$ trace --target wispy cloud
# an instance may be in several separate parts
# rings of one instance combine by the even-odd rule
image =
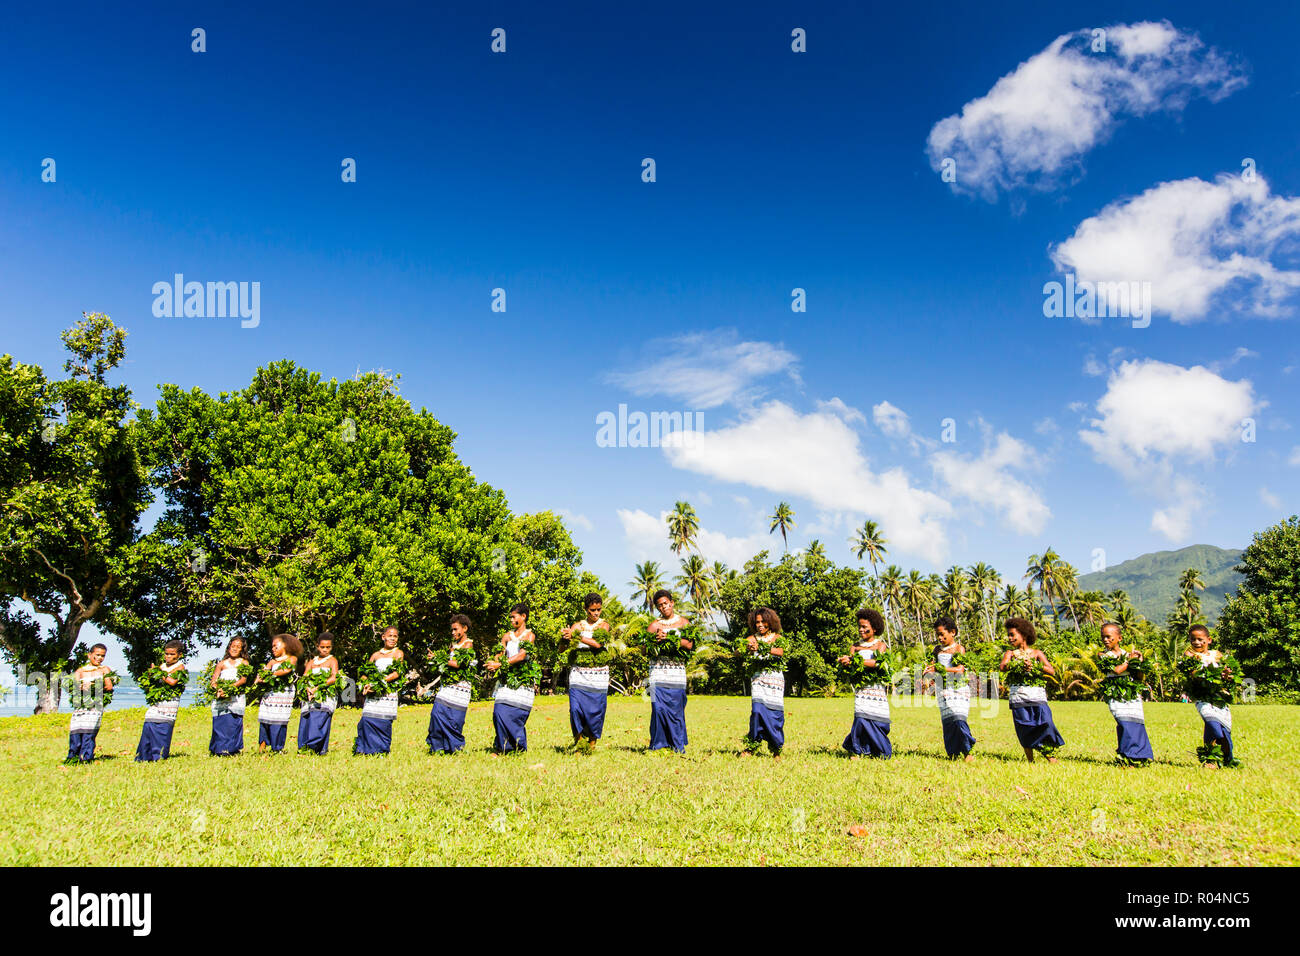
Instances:
[[[631,372],[609,373],[604,377],[607,382],[625,387],[634,394],[642,396],[658,395],[681,401],[693,409],[707,409],[726,404],[747,404],[757,400],[778,378],[798,382],[797,355],[773,342],[740,340],[734,328],[692,333],[652,342],[647,346],[652,355],[647,363]]]

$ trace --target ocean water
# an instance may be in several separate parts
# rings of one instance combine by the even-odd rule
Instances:
[[[37,701],[37,695],[29,688],[21,685],[12,689],[0,703],[0,717],[31,716]],[[106,710],[115,710],[145,706],[145,700],[142,692],[136,684],[127,677],[116,685],[111,703],[107,706]],[[188,688],[182,698],[182,706],[194,705],[198,691],[193,688]],[[64,694],[60,703],[60,713],[70,714],[72,710]]]

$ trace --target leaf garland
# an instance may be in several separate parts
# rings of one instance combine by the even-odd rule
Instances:
[[[1241,682],[1239,665],[1231,653],[1226,653],[1214,658],[1207,659],[1197,655],[1188,655],[1178,662],[1177,669],[1184,679],[1186,692],[1191,699],[1208,703],[1215,706],[1225,706],[1231,703]]]
[[[892,685],[899,668],[898,660],[891,651],[876,651],[873,657],[876,667],[868,667],[866,661],[859,653],[851,651],[848,656],[848,663],[837,663],[837,674],[840,680],[855,687],[883,684]]]
[[[220,679],[216,681],[212,691],[212,698],[216,700],[231,699],[247,692],[247,678],[253,677],[254,669],[251,664],[241,663],[236,666],[236,679]],[[236,681],[243,677],[246,681],[245,686],[237,686]]]
[[[430,652],[429,657],[433,664],[434,670],[443,684],[458,683],[462,681],[472,681],[478,666],[473,646],[461,648],[442,648]],[[453,662],[457,665],[453,668],[449,665]]]
[[[1230,761],[1226,759],[1220,744],[1217,741],[1208,745],[1199,746],[1196,751],[1198,759],[1201,763],[1214,763],[1221,767],[1241,767],[1241,761],[1235,758]]]
[[[389,658],[390,664],[386,670],[381,672],[374,661],[365,661],[358,670],[356,682],[360,692],[369,696],[386,696],[399,692],[404,683],[409,667],[404,658]],[[394,674],[398,675],[396,680],[386,680],[385,678]]]
[[[602,629],[594,629],[589,637],[601,644],[600,650],[594,649],[582,642],[581,638],[586,633],[576,629],[568,639],[570,645],[565,652],[568,666],[597,667],[608,665],[611,657],[609,646],[611,633]]]
[[[298,680],[296,688],[296,698],[304,703],[321,702],[336,695],[343,683],[343,675],[340,670],[334,678],[334,683],[330,683],[332,676],[329,670],[325,669],[309,670]]]
[[[107,706],[111,703],[114,691],[105,687],[105,683],[112,683],[115,687],[121,679],[114,670],[109,669],[101,674],[97,674],[92,680],[84,683],[73,674],[64,678],[69,702],[74,709],[89,710]]]
[[[1104,671],[1099,690],[1100,697],[1107,702],[1126,702],[1139,699],[1145,687],[1146,669],[1144,660],[1140,658],[1129,658],[1127,652],[1122,651],[1115,654],[1107,652],[1100,654],[1097,661]],[[1116,674],[1113,669],[1126,661],[1128,665],[1124,673]]]
[[[692,624],[684,627],[662,631],[651,631],[647,629],[632,637],[630,642],[639,648],[648,660],[665,659],[685,663],[690,660],[701,639],[699,629]],[[691,649],[682,648],[679,642],[684,639],[692,643]]]
[[[787,656],[789,648],[784,634],[777,634],[774,640],[770,643],[761,639],[757,639],[757,650],[750,651],[747,637],[741,637],[736,640],[734,647],[735,653],[740,656],[742,666],[751,680],[763,671],[773,671],[786,672],[788,665]],[[778,648],[783,652],[780,656],[771,652]]]
[[[274,672],[289,666],[289,662],[286,658],[279,661],[269,661],[258,670],[256,679],[249,692],[249,696],[260,700],[270,694],[292,690],[296,675],[292,669],[286,674],[276,677]]]
[[[1040,659],[1031,653],[1025,653],[1015,649],[1004,670],[1005,681],[1009,685],[1046,687],[1048,676]]]
[[[164,702],[181,699],[188,679],[188,672],[183,666],[170,672],[164,671],[161,664],[154,664],[145,670],[136,681],[148,704],[152,706]],[[177,682],[171,686],[165,680],[169,677]]]
[[[518,649],[526,654],[524,660],[513,664],[509,663],[504,649],[492,658],[500,662],[501,666],[496,672],[496,678],[512,690],[527,686],[533,687],[540,683],[542,672],[540,660],[536,656],[535,649],[532,641],[521,641]]]

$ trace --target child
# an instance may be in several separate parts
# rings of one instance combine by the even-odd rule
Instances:
[[[1217,764],[1210,756],[1211,748],[1218,744],[1222,754],[1224,766],[1233,766],[1236,762],[1233,756],[1232,717],[1228,703],[1218,706],[1209,702],[1197,700],[1192,696],[1191,700],[1204,724],[1203,738],[1204,746],[1198,753],[1204,766],[1214,768]],[[1190,650],[1185,652],[1185,657],[1198,659],[1202,665],[1220,662],[1222,656],[1219,651],[1210,649],[1211,638],[1206,625],[1196,624],[1189,629]]]
[[[327,754],[333,714],[336,708],[339,671],[337,659],[332,655],[333,634],[325,630],[316,639],[316,655],[305,666],[304,676],[324,672],[328,674],[327,690],[320,693],[314,685],[303,691],[297,740],[298,754]]]
[[[957,625],[951,617],[941,617],[936,621],[934,629],[938,645],[935,664],[927,667],[926,671],[936,673],[937,692],[945,750],[949,758],[961,757],[967,762],[974,762],[974,757],[971,752],[976,741],[969,728],[970,688],[965,666],[952,664],[954,656],[964,654],[966,649],[958,640]]]
[[[1140,692],[1128,700],[1126,692],[1103,694],[1116,723],[1117,733],[1117,753],[1122,766],[1144,765],[1153,759],[1153,752],[1145,726],[1143,704]],[[1099,657],[1104,683],[1108,680],[1115,686],[1114,678],[1129,673],[1131,662],[1142,660],[1142,654],[1136,650],[1126,653],[1119,648],[1122,636],[1121,626],[1117,622],[1109,621],[1102,625],[1101,632],[1105,650]]]
[[[1052,764],[1058,763],[1054,753],[1065,743],[1053,722],[1052,714],[1047,702],[1046,687],[1040,684],[1008,684],[1008,699],[1017,736],[1028,761],[1033,762],[1036,749]],[[1006,671],[1014,659],[1018,666],[1040,665],[1042,675],[1054,676],[1055,672],[1042,651],[1032,647],[1036,639],[1036,629],[1025,618],[1011,617],[1003,623],[1012,647],[1001,658],[1000,669]]]
[[[104,695],[113,691],[112,671],[103,663],[106,655],[107,647],[101,643],[91,647],[88,662],[74,671],[73,678],[76,708],[73,712],[70,725],[68,762],[89,762],[93,760],[97,735],[101,722],[105,704]]]
[[[754,674],[751,680],[751,716],[748,733],[745,739],[746,747],[740,752],[740,756],[749,756],[758,752],[765,740],[775,760],[779,759],[784,743],[784,710],[783,701],[785,685],[784,662],[784,648],[771,646],[762,656],[778,658],[778,666],[768,666]],[[782,636],[780,618],[772,608],[762,607],[750,613],[748,620],[750,634],[745,639],[748,651],[756,656],[761,645],[772,645]]]
[[[891,721],[888,695],[883,683],[878,682],[855,687],[854,722],[842,745],[856,759],[864,755],[884,759],[892,757],[892,746],[889,736]],[[840,663],[847,664],[854,653],[860,656],[869,670],[876,667],[876,654],[887,652],[888,646],[883,639],[886,625],[881,614],[872,608],[862,608],[857,613],[858,638],[851,646],[849,654],[839,658]]]
[[[651,696],[650,740],[649,751],[669,748],[683,754],[688,743],[685,713],[687,698],[686,667],[681,661],[667,658],[657,658],[650,662],[648,682]],[[649,625],[650,632],[671,635],[690,625],[689,619],[676,613],[673,598],[669,591],[662,589],[654,593],[652,601],[661,617]],[[679,642],[682,648],[689,650],[693,648],[693,642],[683,637]]]
[[[218,681],[229,681],[237,688],[242,688],[247,684],[250,665],[246,657],[246,642],[241,636],[230,639],[223,657],[214,667],[210,682],[214,695],[211,707],[212,715],[212,730],[209,749],[210,755],[234,755],[242,752],[246,696],[242,692],[226,697],[218,687]],[[244,668],[244,675],[240,674],[240,668]]]
[[[534,701],[535,688],[531,683],[512,688],[499,679],[494,690],[493,718],[495,733],[493,749],[496,753],[523,752],[527,750],[526,724]],[[527,627],[528,607],[524,604],[517,604],[510,612],[511,630],[501,637],[506,665],[514,666],[522,663],[535,653],[534,648],[535,634]],[[502,661],[493,660],[485,664],[488,670],[497,674],[502,666]]]
[[[433,704],[426,741],[431,755],[437,753],[456,753],[465,747],[465,739],[463,733],[467,710],[472,697],[472,686],[467,674],[463,679],[450,683],[451,678],[444,677]],[[473,642],[469,635],[471,620],[466,614],[455,614],[450,617],[451,650],[473,652]],[[453,672],[463,670],[450,656],[446,666]]]
[[[140,762],[153,762],[169,757],[171,740],[187,673],[181,658],[184,646],[180,640],[171,640],[164,645],[164,660],[160,668],[163,675],[162,682],[176,693],[169,699],[161,699],[147,707],[135,761]]]
[[[571,727],[575,749],[585,737],[588,751],[594,750],[596,742],[601,736],[606,713],[609,682],[609,669],[606,663],[596,663],[603,658],[610,631],[609,624],[601,619],[602,597],[593,591],[584,598],[585,618],[562,630],[561,637],[574,641],[575,657],[569,671],[568,683]]]
[[[382,686],[365,685],[360,688],[365,695],[362,716],[358,723],[353,751],[355,755],[386,755],[391,751],[392,730],[397,714],[400,689],[398,682],[399,673],[392,663],[404,659],[404,652],[397,647],[399,637],[398,628],[390,626],[382,634],[383,647],[370,656],[370,661],[382,675]]]
[[[265,752],[269,746],[274,753],[282,752],[287,741],[287,726],[292,714],[294,695],[294,686],[290,683],[280,689],[265,692],[259,704],[259,752]],[[288,678],[291,682],[296,674],[298,660],[302,653],[301,643],[295,635],[281,634],[273,637],[271,643],[272,658],[268,663],[271,677],[278,679]],[[258,674],[255,684],[266,683],[263,674]]]

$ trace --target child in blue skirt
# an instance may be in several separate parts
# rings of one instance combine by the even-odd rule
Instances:
[[[609,625],[601,617],[603,602],[601,595],[593,592],[584,597],[585,618],[560,631],[563,638],[571,642],[572,662],[569,670],[568,683],[571,727],[575,749],[585,738],[587,751],[594,750],[597,740],[601,737],[606,713],[609,684],[609,668],[605,660],[610,631]]]
[[[329,741],[333,715],[336,710],[339,673],[338,661],[332,654],[333,635],[325,630],[316,639],[316,655],[305,665],[304,676],[321,673],[328,673],[325,691],[319,691],[314,685],[301,692],[300,717],[297,739],[298,753],[323,755],[328,752]]]

